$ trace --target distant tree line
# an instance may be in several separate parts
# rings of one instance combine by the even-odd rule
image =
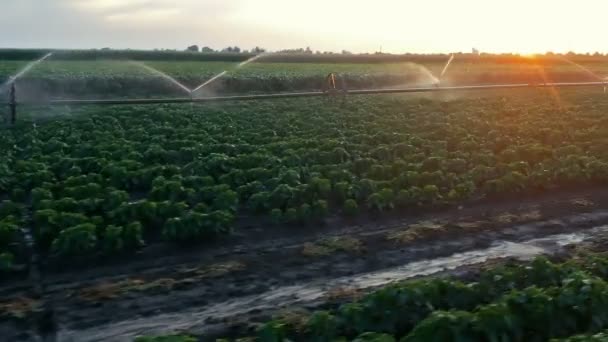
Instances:
[[[206,46],[201,48],[195,44],[184,50],[159,49],[151,50],[135,50],[129,49],[121,50],[106,48],[82,50],[24,49],[0,49],[0,60],[19,60],[28,61],[37,59],[49,52],[53,52],[52,60],[89,60],[104,59],[127,60],[197,61],[216,61],[241,62],[267,50],[258,46],[248,50],[244,50],[237,46],[230,46],[219,50]],[[263,62],[325,63],[330,62],[341,63],[397,63],[402,62],[425,63],[444,63],[450,55],[445,53],[427,54],[416,54],[412,53],[394,54],[378,52],[368,53],[354,53],[344,50],[340,52],[321,51],[305,48],[287,49],[276,51],[264,58]],[[520,64],[541,62],[546,63],[564,63],[563,58],[579,63],[604,63],[608,62],[608,56],[599,52],[582,54],[576,54],[572,52],[561,54],[549,52],[532,59],[511,53],[499,54],[493,54],[474,51],[478,53],[468,52],[454,52],[457,60],[462,61],[500,63],[515,63]]]
[[[230,53],[257,54],[262,53],[267,51],[265,49],[258,46],[255,47],[250,50],[244,50],[237,46],[229,46],[220,50],[216,50],[208,46],[205,46],[201,48],[196,44],[187,47],[186,50],[188,52],[214,53]]]
[[[266,52],[266,49],[257,46],[249,50],[244,50],[237,46],[229,46],[225,48],[217,50],[207,46],[200,48],[197,44],[186,47],[186,51],[190,52],[213,53],[233,53],[256,54],[262,53]],[[311,47],[308,46],[305,48],[281,49],[273,52],[279,54],[287,54],[310,55],[314,54],[319,55],[330,55],[337,54],[348,55],[352,55],[353,53],[347,50],[343,50],[340,52],[312,50]]]

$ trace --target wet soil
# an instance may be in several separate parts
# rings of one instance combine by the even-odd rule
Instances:
[[[604,231],[603,225],[608,223],[608,193],[598,189],[580,189],[522,199],[495,200],[424,214],[411,213],[401,218],[396,214],[382,220],[362,219],[357,222],[330,221],[323,227],[265,229],[260,226],[241,226],[234,237],[214,246],[178,252],[165,246],[150,246],[140,255],[124,259],[122,264],[109,263],[78,270],[45,269],[42,298],[35,298],[27,281],[13,281],[0,286],[0,336],[12,341],[37,341],[40,317],[49,314],[36,309],[39,302],[52,309],[53,324],[57,327],[48,335],[48,340],[67,341],[130,341],[136,335],[184,330],[203,336],[233,328],[246,329],[252,323],[283,307],[317,306],[331,298],[383,285],[392,281],[458,269],[501,258],[527,259],[539,254],[558,253],[564,245],[580,242]],[[415,228],[420,230],[415,236],[403,233]]]

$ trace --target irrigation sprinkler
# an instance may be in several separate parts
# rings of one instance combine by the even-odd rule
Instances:
[[[340,92],[344,94],[348,92],[345,81],[344,77],[332,72],[326,76],[325,82],[323,84],[322,91],[327,94],[331,95],[336,94]]]
[[[346,101],[346,95],[348,91],[344,77],[333,72],[327,75],[324,82],[322,86],[322,92],[332,97],[338,95],[342,95],[341,98],[342,99],[341,103],[344,104]]]

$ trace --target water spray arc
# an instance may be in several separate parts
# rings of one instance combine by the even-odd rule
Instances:
[[[53,52],[50,52],[45,55],[39,59],[29,63],[14,75],[10,77],[9,78],[5,83],[0,86],[0,92],[4,91],[4,88],[13,84],[20,78],[27,73],[34,67],[45,60],[52,56]]]
[[[52,56],[53,52],[50,52],[45,55],[37,60],[29,63],[16,74],[10,77],[5,83],[0,86],[0,94],[4,91],[7,86],[9,87],[8,99],[9,115],[9,121],[11,125],[14,125],[16,121],[16,112],[17,108],[16,93],[16,81],[28,72],[34,67],[45,60]]]
[[[169,75],[142,62],[135,61],[131,61],[129,62],[133,64],[143,68],[153,73],[154,74],[159,76],[170,82],[178,87],[186,93],[190,95],[192,93],[191,89],[190,89]]]
[[[454,60],[455,56],[456,55],[452,54],[445,65],[440,74],[438,78],[438,79],[440,82],[447,71],[449,67],[453,60]]]
[[[589,75],[598,80],[602,81],[606,81],[606,80],[589,69],[579,64],[564,57],[560,56],[558,58],[578,68]]]
[[[224,76],[230,71],[226,70],[225,70],[217,74],[212,77],[192,90],[192,94],[193,94],[214,82],[218,79]],[[234,68],[235,70],[243,67],[250,63],[251,63],[264,56],[268,54],[269,53],[261,53],[248,59],[240,63]]]
[[[15,75],[12,76],[5,82],[0,86],[0,94],[4,91],[6,87],[12,86],[19,79],[29,72],[32,68],[41,63],[54,54],[50,52],[35,61],[29,63],[15,74]]]
[[[222,71],[222,72],[214,76],[208,80],[203,83],[192,90],[192,94],[212,83],[216,80],[222,77],[227,74],[228,71]]]

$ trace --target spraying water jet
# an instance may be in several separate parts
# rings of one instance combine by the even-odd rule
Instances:
[[[216,80],[222,77],[227,74],[228,71],[225,70],[214,76],[208,80],[203,83],[192,90],[192,94],[212,83]]]
[[[558,56],[559,58],[560,59],[578,68],[594,78],[601,81],[606,81],[606,79],[598,75],[589,69],[581,65],[562,56]]]
[[[263,52],[265,53],[261,53],[238,64],[236,68],[240,68],[248,64],[253,62],[262,57],[268,54],[269,53]]]
[[[34,67],[48,58],[54,53],[50,52],[45,55],[37,60],[29,63],[16,74],[10,77],[5,83],[0,86],[0,93],[2,93],[5,87],[10,86],[9,91],[9,104],[10,120],[10,124],[14,125],[16,121],[16,111],[17,107],[16,94],[16,89],[15,82],[24,75],[28,72]]]
[[[455,57],[453,53],[448,60],[439,76],[439,81],[441,80],[447,71],[451,63]]]
[[[228,73],[228,69],[223,71],[215,75],[200,85],[193,89],[191,93],[194,93],[214,82],[224,76]],[[233,70],[239,69],[247,65],[268,54],[264,52],[254,56],[238,64]]]
[[[16,74],[12,76],[4,83],[0,87],[0,92],[3,92],[6,87],[13,84],[20,78],[27,73],[34,67],[48,58],[54,53],[50,52],[45,55],[37,60],[34,61],[29,63],[24,67]]]
[[[130,61],[131,63],[139,66],[165,79],[178,87],[189,95],[192,96],[192,91],[187,87],[169,75],[142,62],[134,61]]]

